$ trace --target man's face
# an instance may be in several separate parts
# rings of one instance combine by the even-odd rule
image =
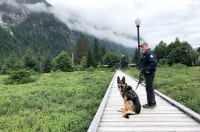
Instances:
[[[142,52],[145,53],[148,49],[148,45],[142,45],[141,48]]]

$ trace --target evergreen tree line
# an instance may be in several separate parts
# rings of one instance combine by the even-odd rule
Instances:
[[[40,52],[35,52],[31,49],[28,49],[24,55],[23,57],[15,56],[14,54],[0,61],[0,73],[3,74],[8,74],[12,71],[16,71],[20,69],[32,70],[33,71],[39,73],[49,73],[47,72],[59,70],[65,72],[69,72],[75,70],[77,70],[76,67],[85,68],[93,67],[95,68],[99,65],[107,65],[113,61],[122,59],[121,58],[119,54],[111,52],[106,50],[105,47],[101,46],[96,38],[93,43],[94,44],[90,44],[86,37],[83,34],[78,40],[73,53],[74,57],[74,64],[73,64],[72,55],[73,54],[66,51],[62,51],[58,54],[56,56],[52,56],[51,54],[46,51],[45,50],[45,55]]]
[[[55,42],[50,45],[45,47],[46,42],[47,43],[51,41],[42,41],[37,37],[29,38],[34,35],[27,35],[26,33],[25,36],[30,36],[25,39],[24,38],[18,39],[24,36],[20,32],[16,34],[16,31],[23,30],[21,27],[19,30],[12,30],[16,36],[13,36],[11,31],[9,28],[5,29],[0,26],[0,36],[1,40],[0,45],[0,56],[1,54],[0,61],[0,74],[10,74],[8,81],[5,83],[23,83],[35,81],[31,77],[36,74],[41,73],[47,73],[51,71],[61,70],[59,71],[69,72],[75,70],[81,70],[85,68],[92,67],[96,68],[98,65],[102,65],[106,64],[106,65],[115,60],[119,60],[121,57],[120,53],[112,52],[107,50],[106,46],[100,44],[98,40],[96,39],[92,41],[89,41],[87,36],[81,35],[77,42],[75,46],[68,47],[69,43],[67,42],[61,42],[59,38],[57,37],[49,37],[52,38],[58,38],[54,40],[58,40],[60,41],[56,41],[52,40],[51,42]],[[72,50],[74,56],[74,60],[72,63]],[[66,34],[62,36],[68,36],[66,31]],[[62,45],[66,44],[67,47]]]
[[[199,61],[200,53],[198,50],[194,50],[190,44],[188,42],[184,41],[180,41],[179,38],[176,38],[175,41],[168,44],[163,41],[162,41],[155,47],[154,51],[156,55],[158,62],[158,63],[163,64],[167,64],[171,66],[171,65],[179,63],[189,66],[191,66],[200,65],[200,59]]]
[[[155,47],[154,52],[156,56],[158,63],[159,64],[164,65],[168,65],[170,66],[174,64],[179,64],[177,63],[183,64],[187,66],[195,66],[200,65],[200,47],[195,50],[192,47],[188,42],[184,41],[180,41],[179,38],[176,37],[175,41],[168,44],[163,41],[159,41],[161,42]],[[132,61],[134,63],[137,65],[138,65],[138,49],[135,49],[134,55]],[[142,56],[142,52],[141,55],[139,56]]]
[[[120,68],[118,67],[124,68],[128,66],[128,62],[129,60],[128,55],[124,54],[120,54],[115,52],[108,51],[103,45],[99,43],[99,42],[95,37],[93,44],[90,44],[87,39],[83,36],[81,36],[76,46],[75,53],[75,64],[80,65],[84,68],[93,67],[95,68],[99,66],[106,65],[110,67],[115,67]]]
[[[76,65],[80,65],[84,68],[92,67],[96,68],[99,65],[110,65],[112,62],[117,61],[117,62],[121,60],[121,54],[116,53],[108,51],[105,47],[100,44],[99,43],[97,39],[95,37],[93,44],[90,44],[86,37],[85,38],[82,34],[80,38],[81,39],[79,39],[75,48],[74,57],[74,61]]]

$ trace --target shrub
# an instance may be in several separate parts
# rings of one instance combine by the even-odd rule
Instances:
[[[68,53],[67,53],[64,51],[62,51],[59,55],[54,58],[54,70],[59,70],[65,72],[69,72],[73,71],[72,64],[71,66],[71,61],[69,56]]]
[[[89,72],[94,72],[95,70],[95,68],[90,66],[90,67],[85,70]]]
[[[10,71],[9,74],[9,76],[5,81],[6,84],[22,84],[32,82],[36,81],[35,80],[35,79],[31,77],[32,73],[30,70],[22,69],[21,69],[14,71]]]
[[[77,65],[73,66],[73,71],[83,71],[85,69],[80,65]]]
[[[32,52],[28,51],[25,55],[23,59],[24,66],[29,69],[33,70],[37,72],[41,72],[41,67],[39,63],[39,60],[35,57],[37,56],[34,56]]]
[[[178,69],[185,68],[186,68],[186,65],[178,63],[173,65],[172,64],[172,68]]]

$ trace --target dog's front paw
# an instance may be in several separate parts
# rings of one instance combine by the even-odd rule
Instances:
[[[125,113],[125,111],[126,113],[125,108],[122,108],[117,111],[120,112]]]

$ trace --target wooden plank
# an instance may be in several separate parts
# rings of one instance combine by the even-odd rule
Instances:
[[[154,126],[156,127],[99,127],[98,132],[140,132],[138,131],[147,132],[178,132],[176,131],[185,132],[200,132],[200,127],[182,127],[184,126],[178,127],[168,127],[166,126],[162,127],[158,127]]]
[[[137,115],[132,115],[129,117],[134,118],[188,118],[188,116],[184,114],[139,114]],[[101,117],[109,118],[112,118],[121,117],[122,113],[113,115],[109,114],[105,114]]]
[[[157,107],[153,109],[148,109],[149,110],[147,111],[152,111],[165,110],[177,110],[178,112],[178,109],[174,107]],[[106,107],[105,110],[117,110],[122,107]],[[144,110],[148,110],[146,109],[144,109]]]
[[[171,111],[167,110],[163,110],[161,111],[142,111],[141,114],[172,114],[172,113],[176,114],[180,114],[181,112],[181,114],[184,112],[178,111]],[[115,114],[118,113],[116,114],[120,113],[115,110],[116,111],[111,110],[113,111],[104,111],[104,114]]]
[[[117,127],[115,126],[120,127],[126,127],[130,126],[135,127],[140,127],[153,126],[157,127],[162,126],[160,127],[169,126],[171,127],[176,126],[184,126],[193,127],[197,127],[200,125],[196,122],[175,122],[177,121],[173,122],[147,122],[149,123],[144,122],[140,123],[142,122],[128,122],[124,121],[118,122],[104,122],[106,121],[100,123],[100,127]]]
[[[172,104],[178,108],[182,111],[186,113],[187,114],[200,123],[200,115],[197,113],[188,108],[181,104],[177,102],[169,97],[168,97],[165,95],[156,90],[157,91],[155,91],[157,95],[158,95],[167,101],[171,104]]]
[[[108,101],[107,106],[122,106],[123,104],[123,102],[109,102]],[[169,107],[169,104],[165,103],[160,103],[158,104],[157,102],[157,107],[164,106]]]
[[[190,122],[194,121],[193,119],[189,118],[137,118],[131,117],[128,119],[120,117],[118,118],[113,118],[115,117],[111,118],[106,118],[104,117],[100,120],[103,121],[107,121],[116,122],[120,121],[135,122]]]

